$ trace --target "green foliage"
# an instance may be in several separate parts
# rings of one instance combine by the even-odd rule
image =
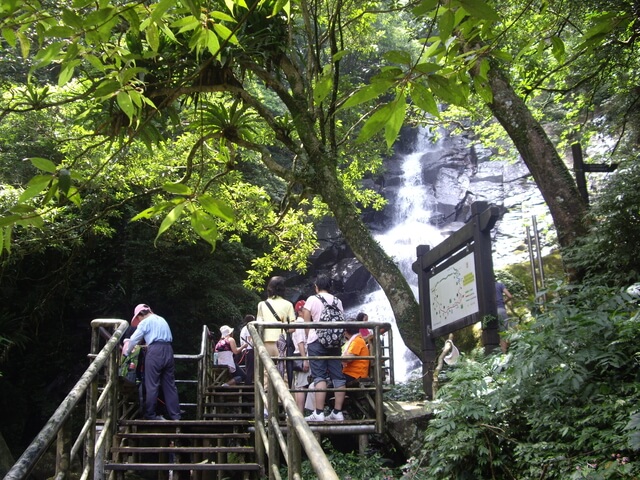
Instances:
[[[385,460],[377,453],[361,455],[356,452],[350,452],[344,453],[337,450],[333,447],[329,439],[324,438],[322,442],[323,449],[339,478],[343,480],[392,480],[399,477],[400,472],[396,469],[387,466]],[[310,462],[306,459],[302,464],[301,478],[312,480],[319,478],[314,472]],[[288,469],[284,468],[281,472],[282,477],[286,478]]]
[[[579,241],[575,248],[569,250],[564,254],[570,266],[585,272],[589,282],[623,286],[636,282],[640,277],[640,250],[635,240],[640,232],[640,195],[636,186],[640,180],[640,165],[634,160],[625,163],[610,177],[592,207],[590,214],[592,228],[589,235]]]
[[[423,401],[426,399],[422,381],[422,378],[413,378],[404,383],[395,384],[390,391],[384,393],[385,399],[410,402],[413,401]]]
[[[449,380],[439,391],[435,416],[425,433],[425,447],[421,457],[410,459],[405,470],[405,479],[497,478],[537,479],[594,478],[637,478],[640,468],[636,453],[638,433],[637,408],[640,392],[637,370],[638,346],[636,339],[640,331],[640,308],[627,294],[601,288],[569,286],[554,293],[560,300],[546,306],[546,311],[510,335],[511,347],[508,355],[468,358],[449,372]]]

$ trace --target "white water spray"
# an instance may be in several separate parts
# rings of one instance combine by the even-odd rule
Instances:
[[[428,152],[432,152],[440,148],[438,144],[432,144],[426,131],[420,131],[413,152],[404,156],[401,160],[402,175],[393,217],[393,225],[384,233],[374,236],[390,257],[394,259],[418,299],[418,279],[411,267],[416,260],[416,246],[429,244],[432,248],[444,239],[440,231],[430,223],[435,200],[423,182],[421,158]],[[388,321],[392,323],[394,346],[394,374],[396,382],[405,382],[410,372],[419,366],[420,361],[405,345],[400,335],[389,303],[383,291],[379,289],[366,296],[362,305],[346,314],[353,316],[359,311],[367,313],[370,321]],[[415,335],[421,335],[419,331]]]

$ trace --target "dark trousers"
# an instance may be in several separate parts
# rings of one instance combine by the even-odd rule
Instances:
[[[255,353],[253,349],[247,349],[246,352],[245,361],[244,359],[246,371],[245,384],[254,384],[254,355]]]
[[[168,343],[155,342],[147,347],[147,353],[145,359],[145,383],[146,395],[144,416],[147,418],[152,418],[156,416],[156,406],[160,389],[162,389],[167,414],[170,419],[176,420],[180,419],[180,410],[178,394],[175,382],[175,366],[172,345]]]

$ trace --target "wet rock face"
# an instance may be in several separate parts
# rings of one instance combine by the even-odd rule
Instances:
[[[403,132],[402,142],[394,155],[385,161],[383,175],[365,180],[365,186],[380,192],[389,202],[381,212],[365,211],[362,217],[373,233],[384,232],[394,226],[398,215],[405,207],[399,193],[405,182],[403,163],[406,155],[419,154],[421,183],[428,197],[425,221],[437,226],[446,236],[463,226],[470,216],[470,205],[476,201],[485,201],[500,207],[501,217],[492,232],[494,268],[498,269],[511,263],[528,262],[528,248],[526,242],[526,227],[532,225],[532,217],[536,218],[543,254],[552,250],[555,237],[552,220],[545,203],[526,166],[522,161],[512,163],[496,158],[492,151],[473,143],[463,136],[454,137],[445,135],[435,143],[420,142],[415,131]],[[317,274],[326,273],[334,279],[334,292],[339,294],[346,308],[357,304],[362,295],[370,292],[377,287],[370,275],[360,264],[344,241],[333,219],[327,219],[318,228],[321,249],[310,259],[311,266],[302,286],[299,278],[291,281],[296,297],[315,293],[309,287]]]

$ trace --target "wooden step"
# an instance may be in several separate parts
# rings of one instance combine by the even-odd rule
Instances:
[[[174,431],[177,433],[182,433],[187,431],[194,432],[214,433],[218,431],[218,427],[221,428],[241,426],[248,422],[241,420],[150,420],[135,419],[131,420],[119,420],[118,425],[122,427],[133,427],[153,429],[154,432],[159,430],[168,431]]]
[[[208,407],[214,408],[212,407],[236,408],[249,408],[247,409],[253,408],[255,402],[222,402],[214,401],[212,402],[205,402],[203,405],[205,408]]]
[[[147,447],[129,446],[111,447],[112,453],[123,453],[127,454],[140,453],[160,453],[164,454],[175,453],[196,453],[200,454],[227,453],[254,453],[254,447],[240,446],[230,447],[224,446],[218,447],[214,446],[204,447],[199,447],[165,446]]]
[[[244,413],[233,412],[229,413],[217,412],[211,412],[203,414],[203,418],[208,420],[213,419],[244,419],[245,421],[254,419],[254,414],[250,412]]]
[[[171,433],[169,437],[173,440],[188,439],[203,439],[201,440],[210,439],[247,439],[252,436],[248,433],[184,433],[181,432],[177,433]],[[118,437],[124,439],[163,439],[168,438],[167,433],[148,432],[150,433],[137,432],[133,433],[121,433],[117,434]]]
[[[261,466],[256,463],[228,463],[224,464],[207,462],[208,463],[116,463],[104,463],[104,470],[121,471],[185,471],[189,470],[200,471],[210,470],[219,471],[261,471]]]

